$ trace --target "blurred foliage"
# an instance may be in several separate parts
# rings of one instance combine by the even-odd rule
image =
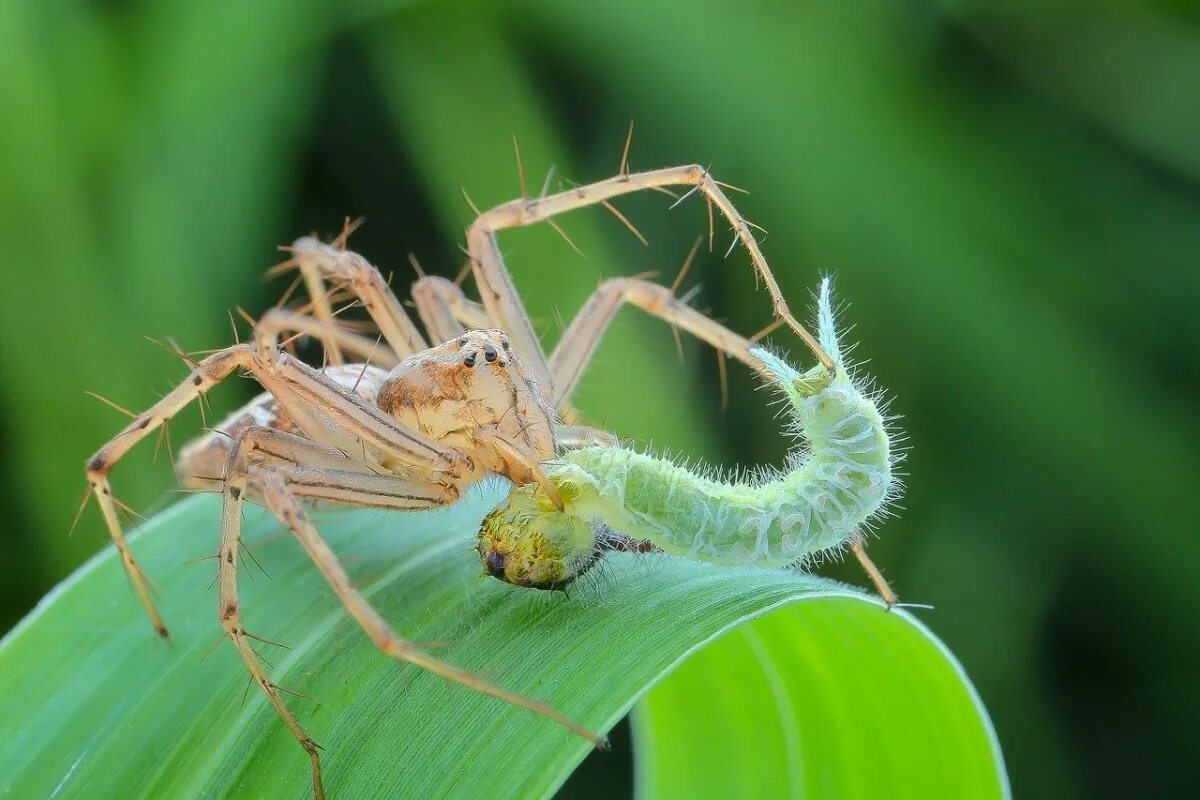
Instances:
[[[1018,796],[1093,797],[1200,790],[1199,737],[1200,549],[1187,493],[1200,479],[1200,420],[1194,399],[1200,386],[1200,16],[1188,2],[813,0],[809,2],[426,2],[14,2],[0,4],[0,152],[5,291],[0,323],[0,472],[7,488],[1,611],[9,624],[105,539],[93,508],[68,540],[86,456],[121,424],[121,416],[82,394],[90,388],[129,408],[142,407],[180,375],[181,366],[142,337],[172,337],[188,350],[223,346],[231,337],[226,312],[239,304],[257,315],[285,288],[259,281],[277,246],[306,231],[336,232],[345,214],[368,217],[353,246],[407,283],[409,250],[431,271],[453,275],[463,258],[456,245],[469,218],[459,187],[484,206],[518,192],[510,136],[518,135],[534,187],[552,164],[554,187],[615,172],[627,123],[635,119],[634,168],[709,162],[718,177],[752,190],[739,206],[770,231],[763,245],[786,293],[799,304],[823,270],[837,274],[872,374],[895,395],[913,443],[906,510],[883,528],[874,552],[906,598],[936,604],[928,622],[961,658],[993,714]],[[729,410],[721,411],[715,359],[687,341],[682,365],[663,327],[625,311],[587,378],[578,406],[613,429],[727,464],[779,460],[783,446],[752,382],[732,368]],[[555,308],[568,317],[600,276],[656,270],[668,281],[705,221],[695,199],[668,213],[658,194],[620,203],[652,243],[644,248],[602,211],[572,213],[563,223],[588,256],[583,260],[547,229],[507,233],[502,242],[530,310],[555,339]],[[692,271],[700,305],[742,332],[758,331],[770,317],[743,255],[718,249]],[[170,486],[170,469],[145,455],[116,471],[117,493],[146,509]],[[244,382],[220,394],[213,414],[248,397]],[[200,425],[195,413],[173,427],[180,440]],[[861,582],[849,564],[828,571]]]

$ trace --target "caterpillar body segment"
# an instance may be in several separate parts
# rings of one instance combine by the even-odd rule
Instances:
[[[820,365],[802,374],[776,355],[758,348],[752,351],[786,399],[791,420],[790,433],[809,445],[792,452],[784,469],[749,480],[723,480],[695,472],[668,459],[616,446],[595,446],[568,452],[544,468],[563,500],[563,511],[556,510],[535,486],[520,487],[483,522],[479,540],[480,555],[489,573],[518,585],[558,589],[583,573],[619,541],[646,541],[663,552],[722,565],[786,566],[851,542],[898,490],[890,428],[874,399],[846,370],[835,327],[829,280],[824,281],[818,299],[818,337],[834,363],[834,373]]]

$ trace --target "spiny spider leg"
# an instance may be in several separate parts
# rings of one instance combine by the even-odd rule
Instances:
[[[739,213],[706,168],[690,165],[631,174],[620,174],[609,179],[538,198],[519,198],[500,205],[478,216],[467,231],[467,248],[483,303],[490,315],[512,338],[514,346],[538,380],[551,385],[551,369],[501,256],[496,237],[499,230],[533,224],[571,210],[602,203],[614,197],[638,191],[676,186],[692,186],[714,204],[734,228],[736,240],[740,240],[749,252],[755,268],[771,295],[775,314],[782,319],[797,333],[828,369],[834,370],[833,362],[810,332],[795,319],[751,231],[751,226]]]
[[[864,571],[872,582],[889,611],[899,603],[899,598],[882,572],[866,552],[866,543],[865,536],[860,533],[849,542],[850,548]]]
[[[753,343],[692,308],[677,298],[669,288],[652,282],[634,278],[620,277],[607,280],[588,298],[561,338],[549,361],[553,384],[560,402],[566,401],[573,393],[596,348],[621,305],[629,303],[675,327],[683,329],[723,352],[745,363],[760,374],[764,374],[761,362],[750,353]]]
[[[156,609],[143,574],[129,548],[119,520],[108,476],[115,465],[130,449],[239,367],[250,373],[296,420],[320,418],[333,422],[333,428],[317,423],[310,426],[328,439],[325,443],[346,450],[363,443],[397,463],[442,474],[449,483],[473,469],[470,457],[398,425],[395,419],[304,363],[277,349],[273,334],[263,335],[255,345],[240,344],[212,354],[197,364],[189,376],[151,408],[138,416],[93,455],[86,467],[89,484],[131,580],[158,634],[166,637],[167,629]]]
[[[561,338],[550,360],[560,413],[566,419],[575,419],[568,402],[598,345],[622,304],[629,303],[675,327],[688,331],[717,349],[742,361],[761,373],[761,363],[748,353],[753,343],[697,311],[675,296],[672,289],[646,280],[621,277],[605,281],[586,301]],[[460,286],[445,278],[424,275],[412,285],[412,296],[420,318],[432,339],[452,339],[468,328],[484,328],[496,325],[482,305],[467,298]],[[605,431],[587,426],[557,425],[555,437],[559,448],[570,449],[599,444],[612,445],[617,439]],[[304,329],[320,339],[320,327],[311,319]],[[260,329],[276,314],[285,312],[273,311],[264,316]]]
[[[277,466],[255,467],[255,472],[266,476],[255,481],[269,509],[294,532],[297,524],[292,508],[300,505],[282,486],[282,470],[291,470],[290,483],[308,489],[313,497],[378,507],[411,509],[428,508],[446,502],[445,487],[432,482],[423,486],[385,476],[374,476],[353,470],[354,462],[338,452],[295,435],[268,428],[250,428],[239,433],[230,448],[226,461],[220,543],[218,548],[219,618],[224,630],[250,672],[297,741],[310,757],[314,790],[318,799],[324,796],[317,745],[283,701],[275,684],[270,680],[252,646],[242,620],[237,587],[237,568],[241,536],[242,511],[253,461],[276,462]],[[312,529],[309,534],[332,559],[332,554]],[[283,512],[280,497],[285,495],[289,502]],[[378,617],[368,605],[365,611]],[[304,468],[289,465],[304,463]]]
[[[572,732],[598,744],[604,740],[544,703],[505,690],[480,676],[439,660],[397,634],[354,586],[340,562],[317,531],[300,502],[288,488],[290,479],[285,470],[268,469],[257,480],[262,484],[266,507],[293,533],[337,596],[376,646],[390,656],[427,670],[443,678],[549,718]],[[234,609],[222,622],[246,664],[296,739],[308,754],[312,766],[313,788],[318,800],[324,800],[324,791],[317,745],[283,703],[274,685],[265,674],[245,635],[236,603],[236,548],[241,514],[235,510],[226,512],[222,529],[222,553],[229,547],[234,548],[234,559],[221,558],[222,609]]]
[[[315,315],[309,316],[278,308],[274,308],[267,311],[257,323],[256,332],[278,338],[291,334],[302,334],[319,340],[330,357],[335,352],[349,354],[361,360],[369,360],[371,364],[389,369],[399,363],[399,357],[386,345],[374,338],[369,338],[350,332],[339,326],[334,320],[324,323]]]
[[[129,547],[118,516],[108,476],[115,465],[131,448],[239,367],[246,367],[253,359],[253,348],[249,345],[237,345],[206,357],[196,365],[190,376],[145,412],[137,416],[119,433],[102,446],[87,462],[86,470],[89,486],[97,500],[110,535],[122,559],[126,571],[157,633],[164,637],[168,635],[167,629],[155,606],[144,575]]]
[[[297,436],[266,428],[251,428],[238,435],[229,453],[225,474],[221,540],[219,548],[219,614],[223,628],[253,676],[302,748],[309,754],[316,797],[324,797],[317,746],[280,697],[277,687],[267,676],[247,637],[238,600],[237,571],[243,504],[251,483],[261,492],[267,508],[293,532],[344,605],[376,646],[387,655],[431,671],[443,678],[542,715],[595,742],[602,740],[544,703],[507,691],[477,675],[439,660],[397,634],[352,584],[345,570],[311,522],[299,499],[303,497],[380,508],[428,508],[446,503],[445,486],[320,467],[300,467],[285,463],[307,449],[303,461],[332,459],[336,464],[336,454]],[[251,466],[263,459],[271,464]]]
[[[327,293],[321,261],[324,251],[308,246],[309,236],[295,242],[292,249],[294,254],[292,261],[299,270],[310,299],[312,314],[320,325],[331,330],[335,328],[334,313]],[[344,363],[340,342],[330,338],[325,341],[325,358],[327,363],[334,365]],[[337,248],[328,248],[336,252]]]
[[[411,293],[413,302],[430,338],[436,341],[444,341],[455,338],[465,330],[497,327],[495,323],[480,304],[468,299],[460,286],[449,280],[438,276],[423,276],[412,285]]]
[[[346,283],[359,298],[392,350],[401,357],[423,352],[429,346],[388,286],[380,271],[359,254],[346,250],[342,250],[311,237],[302,237],[293,244],[291,250],[301,268],[316,272],[324,280]],[[325,324],[332,324],[332,318],[323,318],[327,302],[323,280],[315,280],[307,287],[314,304],[315,315]]]
[[[748,353],[752,343],[691,308],[674,296],[673,289],[636,278],[615,278],[605,282],[590,296],[561,339],[549,361],[550,381],[539,381],[544,389],[553,390],[560,412],[571,419],[569,400],[599,341],[622,304],[630,303],[676,327],[692,333],[721,351],[759,370],[762,365]],[[414,304],[429,336],[436,341],[451,340],[468,328],[484,328],[503,323],[493,318],[482,305],[468,299],[458,285],[444,278],[423,275],[411,287]],[[323,277],[347,280],[351,270],[368,271],[372,277],[350,282],[357,293],[360,286],[379,286],[387,291],[379,272],[359,255],[305,238],[298,241],[292,249],[310,261],[320,260]],[[344,338],[346,334],[337,330],[323,338],[327,341],[339,334]],[[326,288],[319,281],[314,287],[323,295]],[[369,309],[377,303],[364,297]]]
[[[280,406],[308,433],[319,432],[319,439],[350,453],[363,444],[404,465],[443,473],[452,479],[471,471],[473,465],[468,455],[441,444],[401,425],[390,415],[303,362],[273,348],[269,360],[263,358],[261,349],[247,369],[277,400]],[[325,431],[316,418],[334,422],[334,429]]]

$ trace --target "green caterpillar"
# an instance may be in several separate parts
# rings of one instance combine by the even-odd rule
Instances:
[[[792,421],[790,433],[807,441],[809,447],[792,452],[785,470],[751,479],[727,481],[696,473],[671,461],[618,446],[595,446],[567,452],[544,468],[565,504],[559,512],[535,484],[518,487],[483,521],[476,546],[487,572],[517,586],[548,589],[562,588],[594,566],[606,551],[645,544],[667,553],[721,565],[786,566],[846,544],[899,493],[892,432],[874,397],[847,373],[835,328],[829,279],[824,280],[818,298],[819,341],[836,365],[833,375],[823,365],[801,373],[767,350],[752,350],[787,400]]]

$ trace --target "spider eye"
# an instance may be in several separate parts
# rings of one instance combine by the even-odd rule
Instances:
[[[469,341],[467,337],[466,336],[462,336],[458,341],[459,345],[461,346],[465,346],[467,345]]]
[[[473,353],[464,358],[462,363],[467,367],[473,367],[475,363],[475,354]]]
[[[485,349],[485,357],[488,362],[493,362],[498,358],[498,354],[494,347],[489,345]]]
[[[509,350],[511,347],[510,342],[507,338],[502,341],[502,346],[505,350]]]

